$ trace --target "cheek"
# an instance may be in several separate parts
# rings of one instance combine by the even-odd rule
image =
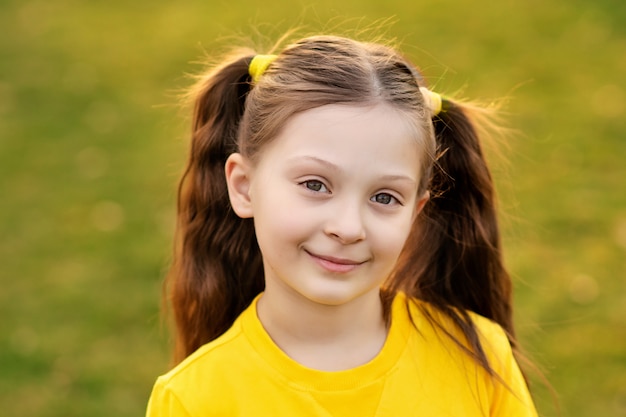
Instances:
[[[379,252],[384,254],[387,258],[395,260],[400,254],[406,242],[411,231],[412,222],[410,217],[408,215],[406,218],[400,219],[392,225],[386,224],[379,228],[380,232],[376,241]]]
[[[293,243],[305,238],[310,228],[311,219],[307,214],[306,209],[297,205],[293,198],[289,198],[285,193],[275,192],[267,192],[260,197],[253,200],[255,228],[260,245],[265,240],[271,240],[270,243],[274,245],[280,242],[285,243]]]

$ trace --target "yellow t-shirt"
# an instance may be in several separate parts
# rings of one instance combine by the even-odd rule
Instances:
[[[211,417],[215,416],[242,417],[350,417],[453,416],[457,417],[490,416],[522,417],[537,415],[519,368],[513,357],[508,339],[498,325],[480,316],[472,315],[480,332],[490,364],[504,381],[506,386],[488,374],[444,334],[427,320],[418,305],[429,306],[419,301],[410,301],[410,317],[406,305],[406,297],[399,294],[393,302],[389,334],[381,351],[372,361],[353,369],[334,372],[319,371],[304,367],[290,358],[277,347],[265,331],[256,314],[256,300],[240,316],[225,334],[200,348],[168,373],[158,378],[150,399],[147,412],[147,417]],[[449,321],[429,307],[429,312],[451,333],[460,334]]]

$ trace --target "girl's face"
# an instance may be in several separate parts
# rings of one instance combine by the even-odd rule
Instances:
[[[409,233],[414,218],[429,197],[417,195],[420,169],[420,146],[411,127],[402,115],[387,105],[380,104],[375,106],[328,105],[297,114],[284,127],[279,136],[264,147],[255,166],[238,154],[232,155],[225,167],[233,209],[242,217],[253,217],[258,241],[263,257],[267,295],[276,300],[283,296],[326,305],[342,305],[367,295],[377,294],[382,283],[392,271]]]

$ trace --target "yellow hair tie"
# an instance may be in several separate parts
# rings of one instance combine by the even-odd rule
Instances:
[[[442,110],[442,106],[443,104],[441,95],[437,93],[431,91],[424,87],[419,87],[420,91],[425,99],[426,104],[431,111],[432,115],[435,116],[439,114]]]
[[[256,83],[261,76],[266,70],[269,65],[276,59],[277,55],[256,55],[250,62],[248,70],[249,74],[252,77],[252,81]]]

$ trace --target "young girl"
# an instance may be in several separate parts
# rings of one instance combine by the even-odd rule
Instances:
[[[322,36],[302,39],[272,57],[247,50],[237,53],[204,77],[198,84],[190,159],[179,190],[177,246],[169,281],[170,300],[177,324],[176,367],[157,380],[148,407],[148,416],[206,417],[211,416],[536,416],[536,412],[516,360],[511,304],[511,282],[502,262],[493,186],[472,119],[476,110],[428,91],[418,70],[392,48],[338,37]]]

